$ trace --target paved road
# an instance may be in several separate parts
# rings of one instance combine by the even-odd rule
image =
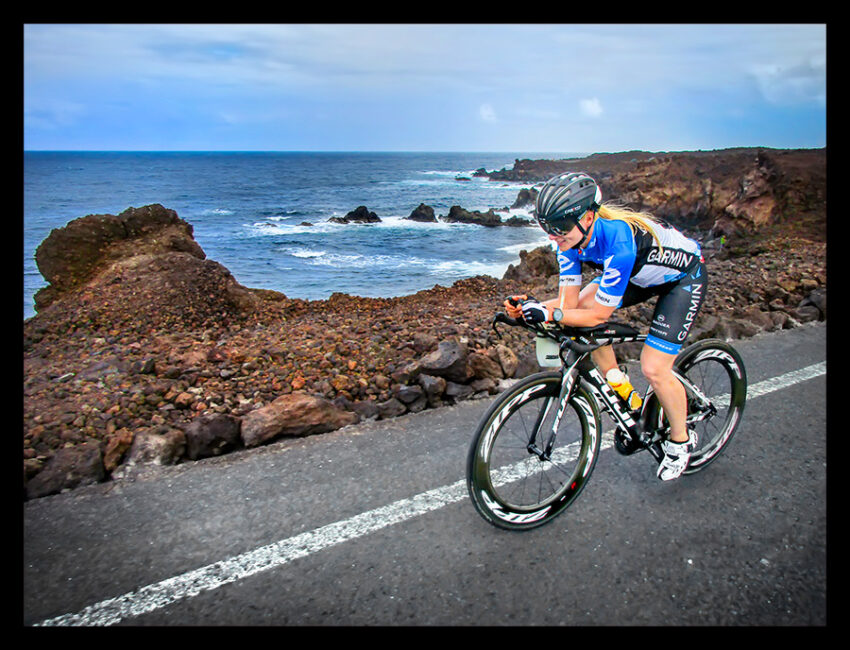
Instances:
[[[736,343],[747,364],[751,392],[741,429],[720,458],[708,470],[669,484],[656,480],[650,455],[623,457],[611,449],[603,450],[590,483],[570,510],[546,526],[522,534],[498,530],[479,517],[468,502],[463,481],[467,448],[476,422],[492,400],[481,400],[388,421],[366,423],[330,434],[286,441],[208,461],[160,469],[154,475],[90,487],[24,504],[24,624],[109,625],[818,625],[826,624],[826,325],[816,324]]]

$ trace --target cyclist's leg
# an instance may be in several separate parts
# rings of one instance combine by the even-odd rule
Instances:
[[[672,373],[674,362],[686,338],[705,297],[707,276],[703,263],[659,295],[649,334],[641,355],[641,368],[664,410],[671,428],[670,437],[675,442],[684,442],[689,438],[686,428],[687,400],[684,388]]]
[[[644,302],[658,294],[653,288],[642,288],[629,283],[621,302],[620,307],[627,307]],[[612,346],[608,345],[594,350],[591,354],[592,359],[604,376],[611,369],[617,367],[618,363]],[[592,308],[599,285],[600,278],[596,278],[582,290],[579,300],[579,307],[587,309]]]
[[[686,428],[687,406],[686,396],[684,388],[677,378],[671,373],[678,351],[671,353],[664,352],[648,344],[643,347],[641,355],[641,370],[651,385],[667,417],[670,427],[670,438],[675,442],[684,442],[688,440],[688,434]]]

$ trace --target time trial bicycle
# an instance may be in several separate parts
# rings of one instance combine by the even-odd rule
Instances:
[[[498,527],[513,530],[531,529],[551,521],[573,503],[588,482],[600,452],[602,436],[601,411],[607,412],[614,422],[613,445],[621,454],[628,455],[647,450],[660,462],[663,457],[661,442],[669,436],[669,428],[662,408],[650,385],[645,391],[641,407],[634,411],[615,393],[590,358],[591,351],[604,345],[646,340],[647,336],[630,326],[612,321],[590,328],[530,324],[501,313],[494,318],[493,327],[499,338],[498,323],[529,328],[536,336],[538,362],[544,366],[559,366],[558,370],[538,372],[520,380],[501,394],[482,417],[467,455],[467,486],[473,505],[485,520]],[[740,423],[746,401],[747,381],[745,366],[739,353],[729,343],[716,339],[702,339],[679,352],[672,371],[685,387],[688,406],[687,423],[696,430],[698,441],[684,474],[694,474],[714,461],[729,442]]]

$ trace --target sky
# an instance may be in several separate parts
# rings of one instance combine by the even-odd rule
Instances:
[[[23,24],[24,150],[177,151],[412,151],[535,152],[670,151],[750,146],[805,148],[826,146],[826,26],[822,24],[660,24],[340,24],[95,24]]]

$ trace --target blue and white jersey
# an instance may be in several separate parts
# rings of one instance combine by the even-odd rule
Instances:
[[[586,247],[582,249],[574,248],[557,254],[560,270],[560,286],[581,285],[582,263],[603,270],[595,300],[608,307],[619,307],[629,281],[640,287],[649,287],[676,281],[683,277],[701,261],[701,251],[698,243],[688,238],[668,224],[661,222],[653,225],[663,247],[662,251],[651,234],[638,228],[634,234],[626,221],[597,218],[594,224],[593,233]]]

